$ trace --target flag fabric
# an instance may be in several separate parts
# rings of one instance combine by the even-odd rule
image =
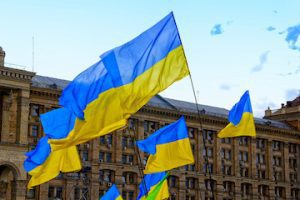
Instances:
[[[164,172],[160,172],[158,173],[148,174],[144,176],[144,178],[140,184],[139,187],[140,192],[137,198],[137,200],[154,199],[154,200],[157,199],[158,200],[167,199],[169,196],[168,186],[167,179],[166,179],[168,175]]]
[[[57,139],[66,137],[71,130],[73,129],[75,120],[75,115],[72,115],[68,110],[64,108],[60,108],[41,115],[41,121],[45,134],[45,136],[40,139],[35,149],[25,154],[27,157],[23,165],[25,170],[32,176],[29,182],[27,187],[31,188],[35,186],[46,182],[56,177],[61,172],[66,172],[79,171],[81,168],[80,158],[76,146],[74,146],[64,149],[53,152],[48,142],[49,138],[53,138]]]
[[[183,78],[189,74],[186,60],[173,14],[172,12],[155,25],[134,39],[101,55],[101,60],[80,74],[65,88],[59,101],[61,105],[74,113],[78,118],[75,123],[75,127],[65,139],[54,140],[50,139],[51,149],[57,150],[76,145],[109,133],[125,126],[129,117],[140,109],[144,105],[155,95],[165,89],[173,83]]]
[[[192,152],[189,138],[187,128],[183,115],[180,119],[173,123],[160,129],[151,135],[147,138],[143,140],[137,141],[137,146],[143,151],[150,154],[145,168],[144,173],[147,174],[166,171],[174,168],[194,163],[194,157]]]
[[[233,137],[246,136],[250,136],[255,137],[256,135],[255,125],[254,120],[251,103],[250,98],[249,91],[247,90],[241,97],[239,102],[235,104],[231,110],[230,109],[228,119],[230,123],[223,129],[218,133],[218,137],[220,138]]]
[[[114,183],[109,190],[99,199],[102,200],[123,200],[123,199],[118,190],[118,189]]]

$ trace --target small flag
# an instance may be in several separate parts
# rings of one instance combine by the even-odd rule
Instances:
[[[144,173],[147,174],[166,171],[178,167],[194,163],[194,157],[192,152],[186,124],[183,115],[180,119],[173,123],[160,129],[145,139],[137,142],[137,146],[143,151],[147,153],[151,154],[148,158]]]
[[[123,200],[123,199],[118,190],[118,189],[114,183],[109,190],[99,199],[102,200]]]
[[[41,120],[43,127],[46,136],[42,137],[39,141],[35,149],[25,154],[27,157],[23,165],[25,170],[32,176],[28,184],[28,188],[44,183],[56,177],[61,172],[68,172],[79,171],[81,168],[80,158],[76,146],[74,146],[64,149],[58,151],[52,152],[48,141],[50,138],[54,138],[58,139],[66,137],[69,133],[73,129],[75,120],[75,116],[71,114],[68,110],[64,108],[60,108],[41,115]]]
[[[255,137],[256,133],[254,119],[252,111],[251,101],[250,100],[249,91],[247,90],[240,99],[240,101],[234,105],[232,109],[229,112],[229,114],[228,119],[230,123],[223,129],[218,133],[218,137],[220,138],[233,137],[246,136],[250,136]]]
[[[154,199],[162,200],[163,199],[167,199],[169,196],[168,186],[167,179],[166,179],[168,175],[164,172],[158,172],[160,173],[149,174],[145,175],[144,179],[142,181],[139,186],[139,188],[140,192],[137,198],[137,200]]]

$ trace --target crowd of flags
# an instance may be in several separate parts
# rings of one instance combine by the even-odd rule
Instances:
[[[24,168],[31,176],[28,186],[28,189],[46,182],[54,178],[61,172],[68,172],[79,171],[81,167],[80,157],[78,153],[76,145],[81,144],[93,139],[110,133],[126,126],[128,118],[134,114],[154,96],[167,88],[175,82],[189,75],[189,70],[173,14],[169,13],[166,17],[134,39],[101,55],[99,61],[81,73],[63,90],[59,103],[62,107],[41,115],[41,121],[45,135],[39,141],[36,148],[26,154],[27,158],[24,162]],[[138,199],[167,199],[169,195],[167,180],[169,170],[194,163],[194,158],[188,135],[187,126],[183,115],[175,122],[163,127],[144,139],[136,142],[137,147],[150,155],[147,161],[144,171],[145,176],[140,184]],[[230,123],[217,135],[219,137],[256,136],[254,122],[249,93],[247,90],[237,104],[230,110],[228,119]],[[114,199],[118,200],[122,198],[115,184],[104,195],[100,200]]]

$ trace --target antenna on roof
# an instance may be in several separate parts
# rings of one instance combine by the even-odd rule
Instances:
[[[32,71],[34,71],[34,36],[32,36]]]

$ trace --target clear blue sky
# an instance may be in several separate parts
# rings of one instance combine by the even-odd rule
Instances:
[[[99,59],[99,55],[108,50],[124,43],[141,33],[173,10],[179,28],[198,95],[199,103],[230,109],[238,100],[244,91],[249,89],[255,116],[262,116],[268,105],[272,109],[279,108],[281,103],[291,100],[299,94],[300,84],[300,52],[298,36],[300,32],[300,0],[268,0],[264,1],[256,0],[242,1],[238,0],[216,1],[168,1],[154,0],[150,1],[134,0],[119,1],[113,0],[65,0],[55,1],[45,0],[41,1],[35,0],[11,0],[0,2],[1,18],[0,45],[6,52],[6,62],[26,66],[26,70],[31,70],[32,62],[32,35],[35,42],[35,71],[40,75],[67,79],[71,80],[79,73]],[[193,102],[194,100],[189,79],[186,79],[175,84],[162,93],[163,96]]]

